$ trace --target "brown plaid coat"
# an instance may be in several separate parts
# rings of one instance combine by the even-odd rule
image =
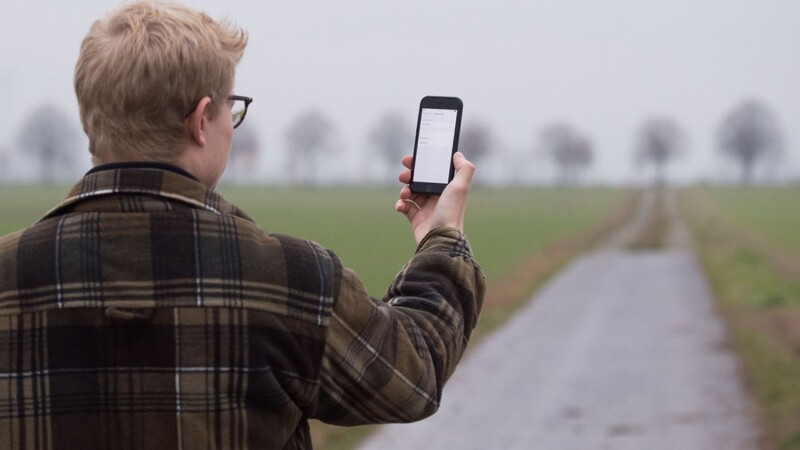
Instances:
[[[462,233],[451,229],[434,230],[395,279],[383,301],[370,298],[354,273],[343,267],[334,254],[310,241],[265,233],[233,205],[189,177],[153,167],[139,166],[92,171],[69,192],[67,199],[35,225],[0,239],[0,449],[92,449],[311,448],[307,420],[313,418],[340,425],[414,421],[432,414],[439,405],[442,388],[460,358],[477,319],[484,293],[484,280]]]

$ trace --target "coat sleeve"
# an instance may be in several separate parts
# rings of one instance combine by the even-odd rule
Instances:
[[[476,324],[485,293],[485,279],[462,232],[453,229],[441,228],[432,231],[420,244],[415,255],[396,277],[383,300],[371,298],[356,275],[351,270],[344,269],[340,291],[331,317],[321,370],[318,400],[313,417],[331,423],[342,425],[416,421],[433,414],[439,407],[443,386],[454,370],[464,351],[471,332]]]

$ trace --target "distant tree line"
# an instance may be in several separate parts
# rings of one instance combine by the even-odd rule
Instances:
[[[724,116],[718,129],[717,144],[720,153],[740,166],[740,183],[752,184],[756,166],[763,161],[781,156],[783,141],[776,116],[767,106],[755,100],[747,100],[734,108]],[[79,134],[75,125],[53,104],[44,104],[33,111],[23,123],[17,141],[21,154],[35,161],[39,171],[38,178],[45,183],[52,182],[74,165],[78,154]],[[286,172],[303,184],[315,184],[321,175],[320,159],[323,154],[336,155],[339,148],[336,142],[336,128],[332,120],[319,110],[309,110],[297,116],[290,124],[285,134],[288,155]],[[543,128],[535,140],[534,149],[552,161],[557,171],[557,183],[561,185],[578,185],[595,158],[595,151],[590,138],[566,122],[555,122]],[[667,167],[685,153],[688,148],[686,134],[673,118],[657,116],[646,119],[639,127],[633,139],[632,156],[637,165],[653,167],[655,184],[667,183]],[[367,134],[367,143],[386,163],[388,167],[395,167],[402,156],[412,152],[414,132],[409,115],[396,111],[390,111],[378,119]],[[231,179],[254,180],[253,173],[261,148],[256,129],[246,124],[234,133],[228,171]],[[480,121],[466,122],[461,133],[460,148],[471,160],[480,161],[496,153],[496,143],[487,124]],[[10,170],[10,150],[0,148],[0,172]]]
[[[725,116],[718,130],[718,148],[724,156],[728,157],[740,166],[740,183],[746,185],[753,183],[755,166],[765,159],[779,157],[782,152],[782,136],[776,117],[768,107],[755,100],[747,100],[734,108]],[[687,148],[686,134],[676,120],[666,117],[651,117],[641,124],[634,139],[633,152],[634,161],[640,166],[652,166],[655,173],[654,182],[657,186],[667,183],[666,167],[684,154]],[[543,148],[560,170],[561,184],[575,184],[580,172],[592,163],[593,148],[587,138],[581,136],[567,124],[556,124],[542,130],[540,141]]]

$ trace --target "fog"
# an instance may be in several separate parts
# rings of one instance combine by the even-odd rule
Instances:
[[[539,132],[554,122],[569,122],[591,141],[595,160],[583,177],[588,184],[641,182],[647,174],[632,163],[636,130],[652,115],[669,117],[681,126],[687,138],[686,153],[668,169],[668,177],[685,182],[736,180],[738,167],[720,156],[716,134],[725,114],[745,100],[756,99],[774,111],[783,134],[784,158],[763,169],[783,181],[800,178],[800,4],[794,0],[766,1],[537,1],[404,1],[391,4],[362,0],[331,2],[195,1],[184,2],[219,18],[227,16],[249,31],[251,41],[237,72],[235,93],[255,97],[244,123],[258,135],[260,154],[254,179],[264,182],[287,182],[286,132],[295,118],[312,109],[326,115],[336,130],[335,149],[320,161],[326,181],[358,180],[381,181],[389,177],[367,136],[380,119],[388,111],[399,111],[413,125],[419,100],[426,95],[454,95],[464,101],[464,124],[486,123],[492,132],[493,157],[479,167],[479,175],[492,184],[510,180],[547,183],[553,180],[555,169],[539,148]],[[2,173],[7,179],[27,171],[17,135],[28,115],[41,103],[54,102],[80,127],[72,85],[72,73],[81,40],[91,23],[118,4],[114,1],[57,2],[53,0],[5,1],[0,23],[0,148],[19,169]],[[86,155],[82,167],[90,166]]]

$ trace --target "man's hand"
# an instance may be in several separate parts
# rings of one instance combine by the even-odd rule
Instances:
[[[451,227],[463,231],[466,202],[470,184],[476,167],[461,153],[457,151],[454,155],[453,160],[455,171],[454,179],[448,184],[441,195],[416,194],[411,192],[407,185],[411,179],[411,166],[413,160],[411,156],[404,157],[402,162],[406,169],[399,175],[400,182],[405,184],[400,193],[400,197],[395,206],[396,210],[406,216],[411,224],[413,234],[418,244],[431,230],[440,227]]]

